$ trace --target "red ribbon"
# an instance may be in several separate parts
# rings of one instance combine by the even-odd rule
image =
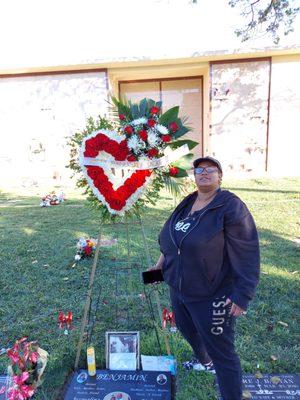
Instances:
[[[65,314],[61,311],[60,310],[58,317],[58,321],[59,329],[65,329],[69,330],[72,329],[72,325],[73,315],[71,311],[70,311],[66,314]]]
[[[162,323],[164,330],[166,327],[167,323],[170,323],[172,328],[176,326],[174,313],[172,311],[168,311],[168,309],[167,308],[163,308],[163,313],[162,317],[163,321]]]

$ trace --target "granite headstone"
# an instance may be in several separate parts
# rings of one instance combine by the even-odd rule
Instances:
[[[85,370],[80,370],[74,373],[64,395],[64,400],[142,400],[171,400],[171,374],[168,372],[144,371],[125,371],[97,370],[95,377],[90,377]]]

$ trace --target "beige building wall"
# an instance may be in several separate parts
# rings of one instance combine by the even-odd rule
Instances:
[[[269,133],[268,158],[268,172],[273,175],[283,175],[287,176],[294,175],[300,175],[300,159],[299,155],[300,141],[300,55],[289,55],[285,56],[272,57],[271,93],[270,104]]]
[[[118,82],[121,81],[166,78],[174,78],[198,76],[203,76],[203,123],[204,145],[204,153],[209,152],[209,122],[210,124],[209,115],[209,62],[204,62],[192,63],[190,62],[174,64],[162,64],[158,62],[157,65],[135,67],[117,68],[109,68],[108,71],[110,90],[114,95],[118,95],[119,91]]]
[[[0,79],[0,136],[1,140],[0,155],[0,188],[12,186],[26,186],[49,184],[50,188],[68,182],[71,171],[65,167],[69,161],[69,148],[67,144],[67,137],[84,128],[88,117],[106,113],[107,107],[107,85],[106,72],[102,71],[97,72],[65,73],[50,75],[42,75],[7,77]]]

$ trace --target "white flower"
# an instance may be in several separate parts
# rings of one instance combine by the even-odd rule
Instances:
[[[86,240],[84,238],[80,238],[77,244],[77,248],[81,248],[86,246],[87,244]]]
[[[157,134],[156,134],[154,130],[149,130],[148,132],[148,136],[147,140],[149,144],[150,147],[158,147],[161,142],[161,140]]]
[[[132,135],[128,140],[127,142],[128,148],[132,150],[136,153],[140,151],[141,149],[145,148],[145,142],[141,141],[138,137],[137,135]]]
[[[78,261],[81,259],[81,256],[78,254],[75,255],[75,260]]]
[[[136,119],[132,121],[131,120],[131,125],[133,125],[133,126],[145,124],[147,121],[148,120],[144,117],[142,117],[137,119]]]
[[[160,133],[164,135],[169,134],[169,131],[168,130],[165,126],[158,124],[157,123],[156,128]]]

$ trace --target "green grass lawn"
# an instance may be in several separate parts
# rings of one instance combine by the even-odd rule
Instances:
[[[0,258],[1,262],[0,291],[0,348],[8,348],[16,339],[27,334],[31,340],[38,340],[41,347],[50,353],[43,386],[39,389],[36,399],[61,399],[60,391],[74,364],[76,349],[92,260],[82,260],[73,268],[77,239],[81,236],[96,236],[100,230],[106,238],[118,237],[118,244],[101,252],[95,283],[90,325],[95,322],[91,340],[95,346],[98,367],[104,367],[104,334],[106,330],[137,329],[141,332],[141,354],[160,354],[146,301],[139,296],[143,291],[139,273],[147,268],[147,260],[138,224],[132,222],[127,232],[125,227],[101,227],[97,213],[88,208],[84,199],[79,195],[73,195],[62,205],[41,209],[38,196],[12,194],[0,192]],[[244,200],[252,212],[259,230],[262,261],[262,275],[256,298],[252,303],[247,316],[239,319],[237,325],[237,347],[245,372],[255,372],[258,364],[262,372],[282,373],[299,371],[299,323],[297,311],[299,307],[299,273],[298,266],[300,242],[299,223],[299,195],[300,179],[293,178],[224,181],[223,187],[232,190]],[[212,400],[216,398],[213,386],[213,378],[203,373],[185,372],[179,366],[176,400]],[[158,255],[157,235],[163,223],[173,207],[173,199],[166,193],[155,207],[149,208],[143,219],[145,227],[147,242],[153,262]],[[170,334],[171,349],[180,363],[191,355],[190,350],[179,334]],[[74,317],[74,328],[68,336],[57,328],[58,310],[72,310]],[[161,304],[169,307],[167,289],[160,287]],[[5,373],[6,359],[3,355],[0,359],[0,373]],[[162,331],[158,331],[163,353],[165,353]],[[158,318],[153,293],[149,292],[153,301],[154,312]],[[85,366],[84,351],[79,365]],[[130,243],[130,252],[128,253],[127,239]],[[271,356],[275,356],[278,360],[272,361]]]

